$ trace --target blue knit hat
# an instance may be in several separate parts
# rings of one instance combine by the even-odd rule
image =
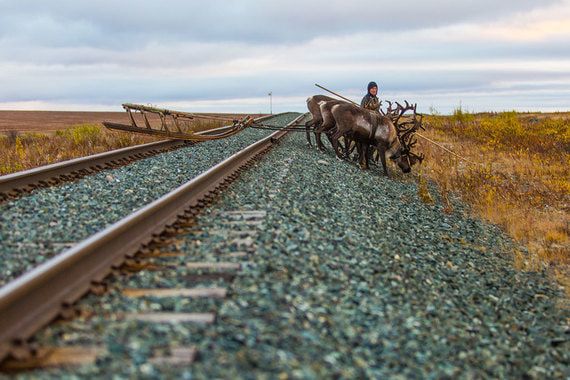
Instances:
[[[367,90],[369,94],[371,88],[376,87],[378,87],[376,83],[377,82],[372,81],[368,83]]]

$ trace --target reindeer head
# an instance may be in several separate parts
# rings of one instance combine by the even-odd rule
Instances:
[[[408,156],[403,153],[403,149],[400,148],[396,153],[391,156],[390,157],[391,160],[401,169],[403,173],[407,173],[406,174],[411,172],[411,163],[409,160],[409,156]]]
[[[411,172],[411,168],[415,165],[422,162],[424,158],[423,154],[418,155],[412,152],[408,148],[401,146],[399,150],[389,158],[396,164],[397,164],[400,169],[406,174]]]
[[[400,168],[404,173],[410,173],[413,166],[419,163],[421,164],[424,158],[425,158],[423,154],[418,155],[410,151],[403,147],[401,149],[390,157]]]
[[[405,173],[409,173],[414,165],[422,162],[425,157],[423,154],[418,155],[412,152],[412,148],[417,144],[417,139],[414,138],[414,133],[419,129],[423,129],[422,120],[423,122],[423,115],[418,119],[416,110],[417,104],[412,105],[405,101],[405,107],[396,102],[397,107],[393,109],[391,101],[385,115],[393,121],[396,128],[400,144],[400,148],[395,154],[390,157],[400,168]],[[413,115],[404,115],[409,111],[413,111]]]

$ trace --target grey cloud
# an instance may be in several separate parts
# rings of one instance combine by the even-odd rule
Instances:
[[[23,76],[17,77],[8,72],[0,75],[0,80],[4,85],[0,92],[0,102],[42,100],[65,102],[86,102],[91,101],[98,104],[119,104],[126,101],[152,102],[161,99],[165,101],[208,100],[231,98],[243,98],[264,96],[269,89],[282,96],[301,96],[319,92],[313,85],[316,81],[343,92],[364,91],[365,84],[372,79],[378,82],[383,93],[410,92],[408,93],[446,92],[451,93],[475,91],[492,91],[496,83],[516,83],[521,81],[552,82],[559,80],[570,80],[570,74],[566,71],[541,71],[537,70],[511,71],[507,68],[499,70],[450,70],[428,69],[399,70],[395,68],[387,70],[376,70],[372,69],[356,71],[349,74],[344,70],[329,69],[318,73],[300,70],[294,74],[275,71],[236,76],[229,75],[207,78],[193,78],[175,77],[156,74],[146,77],[118,70],[98,71],[87,68],[71,72],[64,67],[55,69],[32,71]],[[531,87],[518,86],[522,90],[532,90],[538,87]]]
[[[325,1],[280,3],[247,1],[171,2],[95,1],[87,4],[76,1],[33,2],[28,0],[0,1],[0,102],[33,101],[37,100],[58,103],[117,105],[126,101],[148,103],[264,97],[270,89],[279,96],[302,97],[316,92],[313,82],[320,82],[357,98],[368,80],[378,80],[383,92],[391,96],[408,96],[424,105],[441,102],[444,111],[463,97],[473,99],[473,104],[507,108],[544,101],[545,106],[566,105],[570,67],[556,71],[537,67],[525,70],[504,68],[454,68],[448,64],[503,61],[535,62],[542,59],[565,60],[570,59],[569,36],[554,40],[531,42],[480,41],[440,43],[437,39],[422,38],[421,28],[451,25],[462,22],[495,20],[508,14],[535,8],[536,1],[477,1],[393,2],[381,1],[367,2]],[[232,62],[246,59],[275,61],[275,67],[264,66],[233,70]],[[217,110],[239,110],[235,105]],[[543,1],[542,7],[557,1]],[[498,82],[507,83],[501,89]]]
[[[5,41],[0,41],[0,62],[27,65],[43,66],[62,65],[68,68],[111,66],[131,70],[168,70],[179,71],[180,75],[197,68],[212,69],[222,64],[228,65],[232,62],[243,60],[270,59],[294,69],[308,65],[321,66],[325,72],[330,65],[358,66],[360,64],[377,62],[381,63],[402,62],[420,65],[434,62],[452,64],[456,62],[510,60],[527,60],[570,59],[570,50],[566,48],[570,42],[570,35],[563,39],[522,42],[498,41],[461,41],[442,43],[436,40],[413,41],[422,32],[408,33],[403,36],[396,33],[384,36],[376,34],[366,35],[353,35],[351,39],[344,40],[331,46],[331,40],[325,40],[318,44],[310,43],[291,46],[274,46],[271,50],[261,46],[239,43],[175,43],[168,45],[152,42],[138,49],[124,51],[100,49],[88,47],[31,47],[25,44],[15,46]],[[353,46],[355,41],[365,41],[365,45]]]
[[[441,26],[476,20],[493,20],[511,13],[525,11],[539,6],[535,0],[490,0],[468,1],[446,0],[428,1],[401,1],[385,0],[365,1],[327,0],[305,1],[295,0],[275,2],[247,0],[238,1],[211,0],[206,2],[181,0],[164,2],[127,0],[119,2],[108,0],[86,2],[69,0],[42,2],[30,0],[0,2],[0,35],[3,39],[26,42],[32,45],[60,47],[65,46],[86,46],[113,49],[133,49],[152,41],[166,44],[181,41],[246,41],[250,43],[292,43],[309,40],[322,35],[340,35],[365,31],[388,32]],[[545,0],[540,2],[540,7],[561,2],[557,0]]]

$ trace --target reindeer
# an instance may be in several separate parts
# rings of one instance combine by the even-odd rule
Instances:
[[[356,141],[359,154],[359,161],[361,169],[368,169],[368,152],[370,144],[378,150],[385,175],[389,176],[386,164],[386,155],[396,163],[404,173],[409,173],[413,164],[423,161],[423,156],[414,155],[409,151],[415,143],[410,140],[412,135],[421,125],[416,119],[414,124],[399,135],[398,130],[390,117],[366,110],[351,104],[346,103],[332,105],[331,113],[335,120],[337,129],[333,139],[334,148],[338,151],[338,139],[342,136],[349,135]],[[400,107],[396,121],[400,119],[405,111]]]
[[[331,97],[323,95],[313,95],[307,99],[307,107],[313,118],[305,123],[306,133],[307,142],[308,146],[312,146],[310,134],[310,129],[312,128],[315,130],[321,126],[323,121],[320,109],[320,103],[323,102],[337,100]],[[324,146],[320,138],[320,133],[318,136],[315,132],[315,137],[318,149],[324,150]]]
[[[340,147],[337,138],[335,141],[334,137],[337,131],[336,121],[332,113],[332,107],[341,104],[350,104],[346,102],[338,100],[322,101],[319,104],[322,121],[321,125],[315,130],[316,139],[320,140],[320,134],[324,132],[327,136],[331,136],[331,143],[337,156],[342,159],[348,159],[353,150],[350,150],[352,139],[351,133],[346,133],[342,135],[344,141],[343,154],[341,154]]]

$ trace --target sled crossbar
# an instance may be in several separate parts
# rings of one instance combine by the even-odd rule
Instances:
[[[128,114],[131,125],[112,122],[103,122],[104,126],[109,129],[138,133],[174,139],[193,141],[204,141],[225,138],[234,135],[252,124],[254,120],[251,116],[247,116],[241,119],[232,119],[215,116],[176,111],[137,104],[126,103],[122,105]],[[205,134],[194,130],[191,124],[193,119],[204,119],[221,121],[231,123],[227,128],[220,128],[219,132],[214,134],[211,133]],[[158,127],[153,126],[148,117],[149,114],[155,115],[160,118],[160,123]],[[142,126],[138,124],[135,116],[138,112],[142,117]]]

